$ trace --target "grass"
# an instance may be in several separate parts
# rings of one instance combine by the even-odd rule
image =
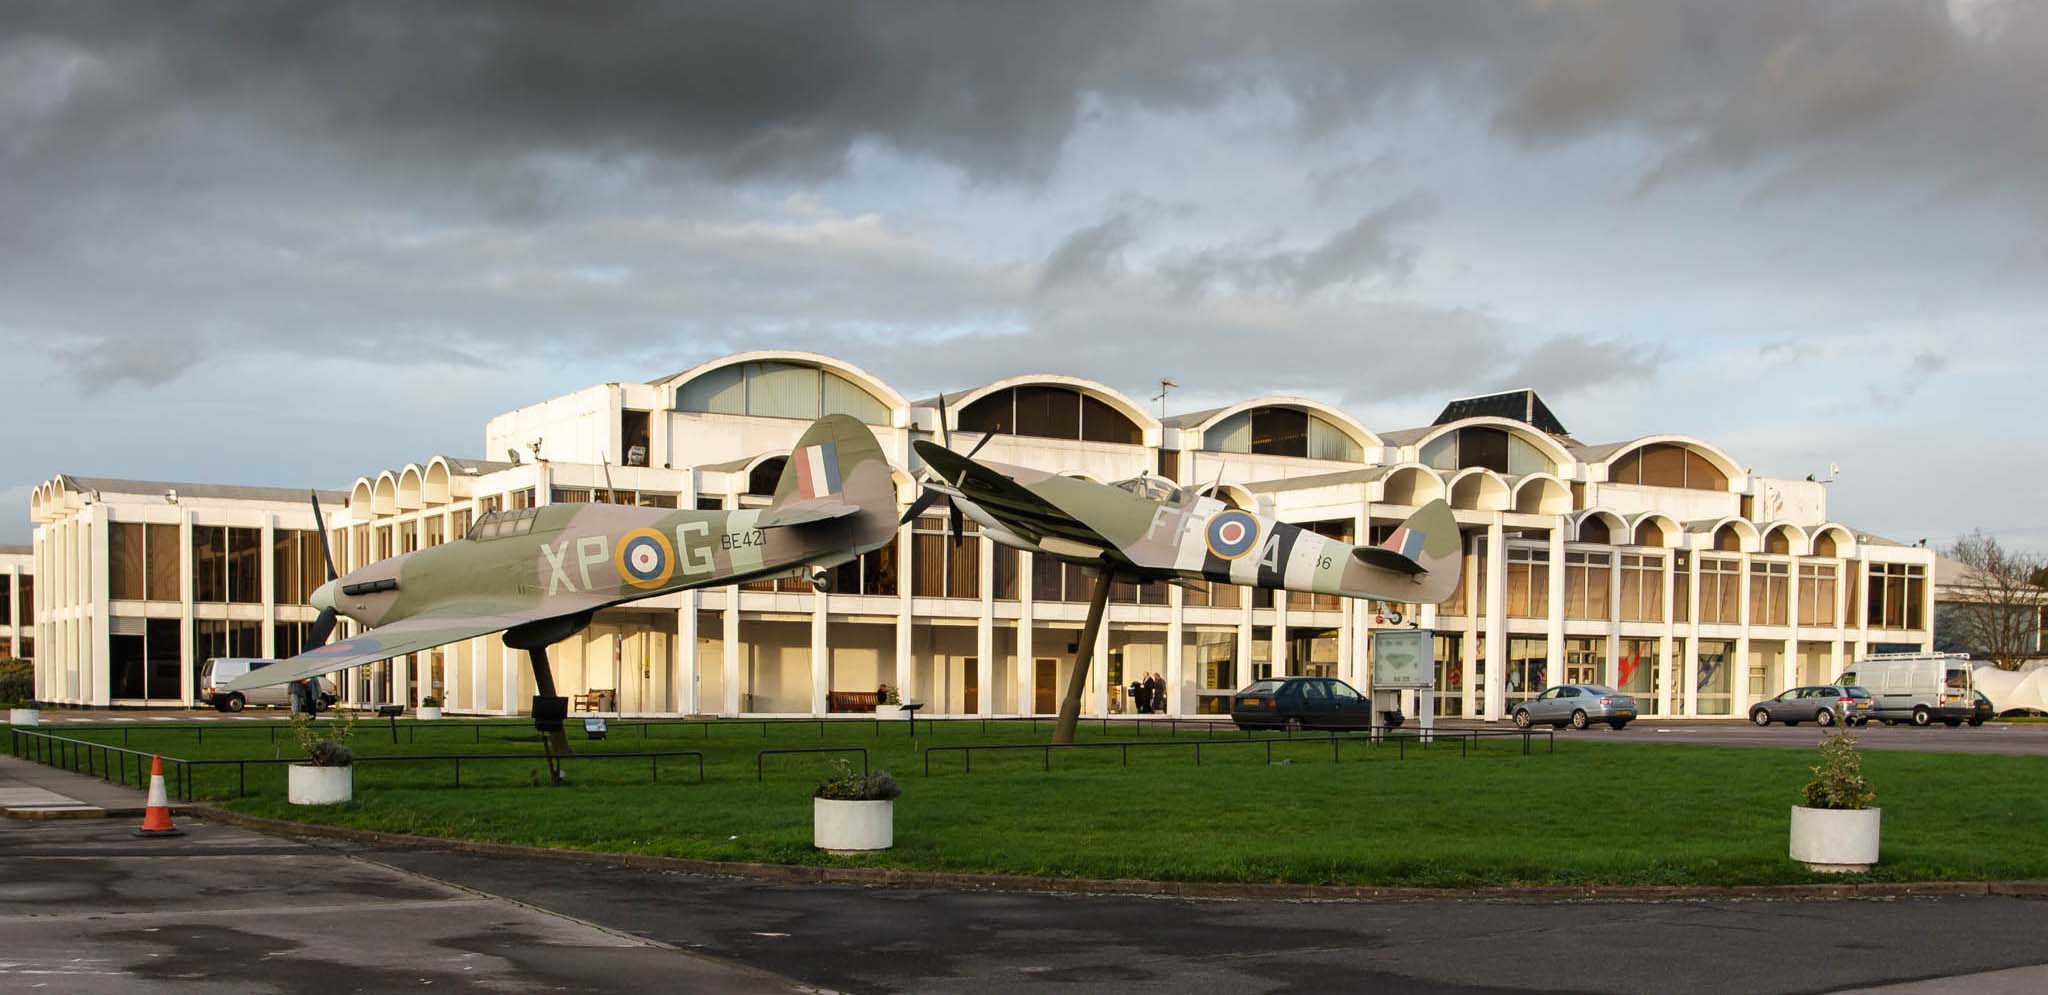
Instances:
[[[1048,774],[1037,751],[980,755],[967,775],[957,754],[933,756],[933,777],[923,777],[923,746],[1045,741],[1049,729],[1013,723],[920,725],[914,744],[902,725],[844,725],[737,723],[618,730],[603,743],[573,740],[580,752],[699,748],[707,757],[705,784],[687,759],[663,760],[659,782],[650,780],[646,761],[571,761],[571,786],[548,788],[539,759],[466,764],[458,791],[447,764],[358,766],[355,803],[317,810],[285,804],[282,767],[250,768],[248,797],[235,798],[234,768],[202,768],[197,787],[235,810],[264,816],[393,832],[599,851],[800,864],[844,864],[1070,877],[1451,887],[1547,884],[1776,884],[1819,880],[1786,856],[1788,813],[1819,754],[1814,750],[1602,743],[1599,734],[1558,735],[1555,752],[1522,757],[1519,740],[1493,740],[1469,758],[1446,742],[1426,750],[1348,743],[1335,764],[1327,740],[1279,744],[1269,766],[1262,745],[1224,745],[1243,734],[1220,731],[1196,768],[1190,748],[1133,750],[1126,769],[1114,750],[1060,752]],[[1885,812],[1883,862],[1864,881],[2048,878],[2048,852],[2038,832],[2048,821],[2048,758],[1872,751],[1863,760]],[[769,757],[767,781],[755,783],[756,750],[821,745],[863,746],[902,782],[894,850],[846,859],[810,848],[810,793],[828,757]],[[384,724],[364,722],[352,743],[361,755],[539,751],[532,729],[511,723],[487,727],[478,745],[467,727],[421,723],[394,747]],[[202,745],[190,729],[128,726],[131,746],[188,758],[293,756],[288,729],[272,744],[265,726],[209,727]],[[122,729],[95,726],[72,734],[118,744]],[[1131,740],[1130,730],[1084,731],[1083,741]],[[1167,740],[1155,727],[1144,741]]]

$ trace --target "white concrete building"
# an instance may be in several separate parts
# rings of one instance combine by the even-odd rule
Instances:
[[[0,545],[0,658],[31,658],[33,654],[34,581],[32,546]]]
[[[1649,715],[1741,716],[1749,702],[1795,684],[1827,680],[1860,652],[1931,646],[1930,552],[1886,542],[1829,519],[1824,484],[1759,477],[1709,441],[1675,434],[1583,445],[1528,390],[1452,402],[1431,426],[1376,432],[1340,410],[1304,398],[1264,397],[1162,420],[1112,387],[1070,377],[1031,374],[945,395],[954,445],[966,448],[990,432],[987,457],[1110,481],[1148,473],[1219,490],[1229,500],[1344,539],[1377,540],[1422,503],[1447,496],[1465,532],[1464,584],[1444,605],[1380,605],[1228,587],[1123,586],[1112,600],[1086,706],[1091,715],[1125,710],[1121,685],[1148,671],[1165,675],[1172,714],[1222,712],[1229,692],[1260,675],[1329,674],[1365,687],[1372,630],[1420,623],[1437,631],[1439,707],[1445,714],[1497,718],[1553,681],[1601,681],[1636,692]],[[828,596],[795,578],[687,592],[614,608],[551,654],[562,690],[584,708],[635,714],[819,715],[863,708],[885,682],[942,716],[1052,713],[1086,609],[1080,570],[999,547],[976,535],[949,545],[938,513],[904,528],[897,543],[842,568]],[[438,456],[369,474],[324,502],[341,569],[458,538],[484,510],[596,499],[668,507],[739,507],[765,503],[787,450],[814,416],[844,411],[870,424],[898,469],[903,501],[914,497],[912,439],[937,433],[938,399],[912,401],[862,369],[826,355],[778,351],[734,355],[646,383],[600,385],[493,417],[484,428],[484,460]],[[190,701],[194,668],[218,645],[280,655],[294,649],[318,563],[304,493],[57,478],[35,490],[35,571],[52,590],[36,608],[39,695],[94,706]],[[437,692],[453,712],[513,714],[533,693],[524,657],[484,637],[346,675],[343,694],[354,702],[416,701]],[[218,535],[225,580],[210,579]]]

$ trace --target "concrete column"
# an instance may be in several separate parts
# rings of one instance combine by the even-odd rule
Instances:
[[[1754,622],[1751,611],[1753,572],[1752,554],[1745,552],[1740,555],[1741,570],[1739,584],[1738,616],[1740,627],[1734,655],[1734,672],[1731,684],[1731,708],[1734,715],[1744,716],[1753,700],[1750,691],[1750,675],[1754,662],[1751,658],[1751,629]]]
[[[1621,558],[1618,551],[1609,551],[1608,555],[1610,588],[1608,596],[1608,615],[1605,621],[1607,632],[1604,651],[1605,662],[1601,672],[1608,687],[1616,687],[1619,683],[1619,641],[1621,596],[1623,575]]]
[[[179,653],[181,676],[181,699],[188,708],[196,702],[196,669],[193,648],[196,631],[194,615],[194,567],[192,555],[192,540],[193,512],[180,508],[178,513],[180,577],[180,642]]]
[[[1020,616],[1018,624],[1017,653],[1017,667],[1013,677],[1016,688],[1017,713],[1021,715],[1034,714],[1035,668],[1035,606],[1034,588],[1037,560],[1036,555],[1020,555],[1019,583],[1020,587]]]
[[[1185,714],[1186,696],[1183,689],[1185,626],[1185,589],[1177,585],[1167,585],[1170,609],[1167,638],[1165,668],[1167,714],[1177,716]]]
[[[508,716],[518,715],[527,703],[521,700],[520,668],[529,666],[522,652],[509,647],[501,647],[500,661],[502,689],[500,714]]]
[[[1675,705],[1673,690],[1679,670],[1676,666],[1675,652],[1677,648],[1675,637],[1676,626],[1675,553],[1667,548],[1660,569],[1662,584],[1660,596],[1661,604],[1662,633],[1659,640],[1658,674],[1656,682],[1660,716],[1673,715]]]
[[[913,608],[914,574],[912,524],[905,524],[899,528],[897,539],[899,595],[897,605],[895,672],[890,682],[904,701],[924,700],[915,694],[911,685],[914,674],[913,638],[914,630]]]
[[[1462,667],[1461,692],[1461,714],[1468,717],[1476,715],[1475,696],[1480,694],[1475,677],[1478,671],[1477,663],[1481,658],[1478,645],[1481,634],[1479,625],[1482,603],[1479,599],[1481,578],[1481,563],[1479,558],[1471,554],[1475,539],[1461,532],[1460,539],[1462,552],[1461,567],[1465,572],[1464,592],[1465,596],[1464,627],[1460,644],[1460,659]]]
[[[469,642],[468,660],[470,673],[468,696],[464,707],[470,712],[482,712],[486,710],[487,702],[487,694],[485,682],[487,678],[486,661],[488,651],[487,640],[483,637],[474,637]]]
[[[823,717],[828,711],[828,693],[831,688],[831,652],[828,634],[828,603],[830,595],[823,593],[814,593],[810,640],[811,684],[810,714]]]
[[[723,701],[720,708],[721,715],[732,716],[740,714],[741,705],[740,688],[741,663],[739,638],[740,630],[739,588],[735,585],[727,588],[726,608],[722,616],[722,633]]]
[[[265,515],[259,541],[261,545],[260,566],[261,602],[263,610],[263,619],[259,635],[259,655],[268,659],[276,659],[275,628],[278,613],[275,598],[275,578],[274,541],[276,529],[276,515]]]
[[[111,641],[110,572],[104,567],[110,556],[110,516],[105,505],[96,503],[90,509],[88,555],[92,566],[85,573],[87,591],[86,618],[93,620],[87,646],[80,662],[81,698],[103,708],[110,702]]]
[[[683,605],[677,611],[676,648],[672,698],[675,711],[684,714],[698,714],[699,679],[698,674],[698,615],[699,595],[695,590],[682,593]]]
[[[1483,708],[1480,717],[1488,721],[1499,721],[1505,706],[1505,671],[1507,663],[1504,574],[1506,566],[1503,523],[1497,513],[1488,526],[1484,599],[1486,614],[1486,666]]]
[[[1287,635],[1289,620],[1289,605],[1290,591],[1274,591],[1274,622],[1271,646],[1273,673],[1275,677],[1292,676],[1296,673],[1289,660]]]
[[[1548,539],[1549,581],[1545,628],[1547,665],[1546,670],[1546,686],[1563,683],[1565,679],[1565,625],[1566,547],[1561,520],[1550,530]]]
[[[1693,716],[1698,714],[1697,692],[1700,645],[1699,637],[1702,593],[1700,589],[1701,563],[1699,552],[1696,548],[1690,553],[1688,565],[1689,576],[1688,603],[1689,633],[1686,640],[1686,657],[1681,669],[1683,714]]]
[[[976,714],[987,716],[993,714],[994,689],[993,684],[993,606],[994,562],[999,547],[985,535],[975,538],[980,545],[978,589],[980,593],[979,614],[976,632]]]

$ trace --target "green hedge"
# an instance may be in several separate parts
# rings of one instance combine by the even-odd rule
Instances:
[[[30,702],[34,697],[34,679],[31,661],[10,658],[0,659],[0,705]]]

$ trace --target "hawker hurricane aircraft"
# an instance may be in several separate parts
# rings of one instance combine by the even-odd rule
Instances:
[[[553,755],[566,751],[566,699],[557,695],[545,648],[584,629],[601,608],[687,589],[729,584],[807,569],[816,588],[827,590],[829,569],[888,543],[897,535],[896,492],[891,469],[869,428],[851,417],[830,414],[804,432],[784,468],[769,507],[729,511],[672,510],[593,503],[564,503],[523,510],[490,512],[479,518],[462,540],[382,560],[336,578],[324,523],[319,530],[330,579],[310,599],[320,611],[308,635],[309,650],[222,685],[227,692],[296,681],[500,631],[506,646],[527,651],[535,673],[534,717]],[[353,638],[327,644],[338,614],[366,629]]]
[[[929,472],[923,491],[903,520],[909,521],[942,496],[950,502],[956,542],[963,513],[996,543],[1085,565],[1095,572],[1094,590],[1073,673],[1063,699],[1054,742],[1070,742],[1109,589],[1113,581],[1191,583],[1205,580],[1263,588],[1417,604],[1438,604],[1457,587],[1461,541],[1450,507],[1439,499],[1419,509],[1379,545],[1355,546],[1228,505],[1215,497],[1156,478],[1142,477],[1107,485],[1036,469],[979,461],[973,458],[989,435],[964,457],[938,441],[918,440],[912,444]]]

